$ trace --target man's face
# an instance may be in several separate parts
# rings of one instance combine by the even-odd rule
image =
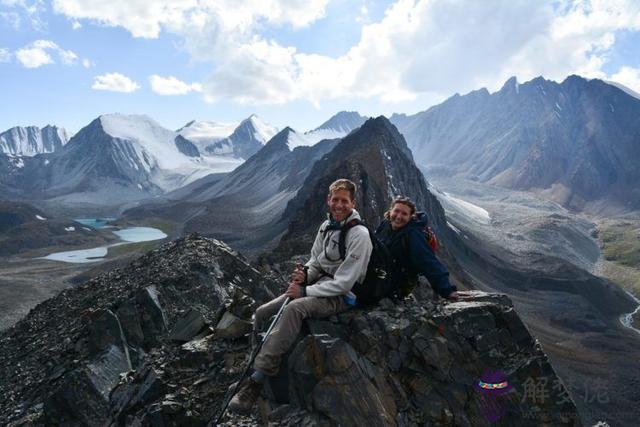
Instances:
[[[327,204],[328,204],[330,213],[333,219],[337,221],[341,221],[347,218],[355,207],[355,201],[351,199],[351,195],[349,191],[345,190],[335,190],[327,198]]]
[[[404,204],[400,203],[396,203],[393,207],[390,214],[390,221],[392,229],[396,230],[401,228],[407,225],[411,218],[411,208]]]

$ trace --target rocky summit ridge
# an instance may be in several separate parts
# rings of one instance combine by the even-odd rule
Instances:
[[[98,276],[35,307],[25,319],[0,334],[0,425],[211,425],[231,384],[236,380],[250,353],[250,316],[257,305],[275,296],[282,278],[259,273],[223,242],[192,235],[163,245],[132,262],[129,266]],[[502,425],[580,425],[576,409],[545,355],[504,295],[476,293],[467,301],[452,303],[435,301],[427,291],[396,304],[385,299],[375,310],[353,310],[322,321],[308,321],[303,335],[293,349],[279,377],[270,382],[255,412],[247,417],[226,416],[225,425],[364,425],[460,425],[491,425],[497,416]],[[511,390],[500,397],[475,387],[485,370],[501,371],[508,379]],[[544,380],[548,399],[531,399],[526,385]]]

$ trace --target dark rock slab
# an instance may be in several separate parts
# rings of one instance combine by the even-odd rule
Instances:
[[[135,374],[132,380],[119,385],[113,392],[111,396],[111,411],[115,419],[117,419],[122,423],[125,419],[124,414],[132,413],[150,404],[165,395],[167,391],[167,387],[165,383],[161,378],[162,372],[147,366]]]
[[[131,368],[131,363],[127,343],[118,318],[111,310],[105,309],[101,309],[91,313],[88,327],[89,333],[88,345],[91,357],[106,351],[110,351],[111,346],[117,346],[124,353],[129,369]]]
[[[141,325],[144,337],[144,344],[147,349],[154,347],[160,344],[160,340],[167,333],[167,319],[160,302],[159,293],[155,286],[149,286],[139,291],[136,296],[137,301],[141,316]]]
[[[129,370],[130,366],[127,356],[118,346],[113,345],[96,360],[72,372],[66,376],[61,387],[45,400],[44,409],[44,418],[46,423],[55,425],[68,424],[101,425],[100,420],[108,415],[109,405],[109,394],[118,383],[120,378],[120,374]]]
[[[207,325],[207,323],[205,319],[199,311],[195,309],[191,309],[179,318],[169,334],[169,339],[173,341],[182,342],[188,342],[199,334]]]
[[[144,343],[144,336],[140,320],[140,313],[139,313],[135,298],[131,298],[123,303],[117,308],[116,313],[119,319],[128,344],[135,347],[142,347]]]
[[[353,348],[344,341],[324,335],[310,335],[299,343],[290,359],[291,397],[307,410],[318,412],[331,420],[335,425],[352,426],[361,426],[364,419],[369,426],[395,425],[395,405],[384,405],[376,388],[362,371],[358,362],[359,357]]]

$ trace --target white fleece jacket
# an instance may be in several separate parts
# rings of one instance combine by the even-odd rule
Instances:
[[[359,225],[350,229],[345,240],[346,248],[345,259],[341,261],[338,246],[340,230],[333,230],[325,231],[329,223],[328,219],[321,224],[312,248],[310,260],[306,264],[308,268],[307,281],[313,284],[306,287],[306,296],[327,297],[344,295],[355,298],[351,290],[355,283],[363,281],[366,275],[366,270],[372,250],[372,246],[368,230],[363,226]],[[360,219],[359,213],[354,209],[351,214],[344,222],[354,219]],[[331,274],[333,278],[326,276],[322,277],[322,271]]]

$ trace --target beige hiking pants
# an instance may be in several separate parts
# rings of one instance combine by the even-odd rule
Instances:
[[[347,310],[349,306],[344,301],[343,295],[333,297],[303,297],[292,300],[285,308],[281,317],[274,327],[272,331],[256,357],[254,364],[255,369],[269,376],[273,376],[277,374],[280,364],[282,355],[288,351],[300,332],[303,319],[308,318],[321,319]],[[258,331],[272,316],[276,314],[286,299],[285,294],[259,307],[255,314],[255,327]]]

